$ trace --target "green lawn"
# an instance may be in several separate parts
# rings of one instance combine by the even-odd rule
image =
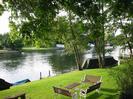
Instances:
[[[67,85],[73,82],[76,82],[81,81],[81,77],[82,79],[84,75],[87,74],[102,76],[102,83],[101,88],[99,93],[96,93],[96,91],[94,91],[88,94],[87,99],[118,99],[119,95],[118,96],[117,86],[114,79],[108,74],[108,70],[110,69],[92,69],[88,70],[80,71],[75,71],[68,73],[67,73],[53,77],[45,78],[41,80],[31,82],[31,83],[24,84],[19,86],[12,87],[8,90],[0,91],[0,99],[2,99],[7,96],[14,95],[20,93],[25,92],[26,94],[27,99],[52,99],[54,98],[54,94],[52,86],[62,86],[62,87]],[[70,98],[60,95],[59,95],[57,99],[70,99]]]
[[[29,47],[24,47],[23,49],[22,47],[22,51],[26,52],[39,51],[40,51],[53,50],[57,48],[51,48],[53,47],[49,48],[41,48]]]

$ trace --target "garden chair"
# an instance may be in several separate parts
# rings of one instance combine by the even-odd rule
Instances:
[[[101,83],[102,82],[97,82],[99,83],[95,83],[95,84],[90,86],[86,89],[85,90],[81,89],[80,92],[80,97],[84,97],[84,99],[86,99],[87,94],[95,90],[98,91],[99,91]]]
[[[102,77],[100,76],[89,75],[85,75],[82,81],[81,79],[82,84],[83,83],[90,83],[94,84],[98,82],[101,82]]]
[[[78,96],[76,92],[71,92],[68,90],[60,88],[53,86],[54,92],[56,93],[56,97],[58,93],[59,94],[70,97],[73,99],[77,99]],[[57,98],[55,97],[54,97],[55,99]]]

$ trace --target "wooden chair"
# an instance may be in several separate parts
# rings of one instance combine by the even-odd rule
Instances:
[[[84,79],[80,82],[85,83],[90,83],[94,84],[98,82],[101,82],[102,77],[100,76],[89,75],[85,75]]]
[[[57,94],[59,94],[70,97],[73,99],[77,99],[77,93],[75,92],[73,93],[68,90],[60,88],[53,86],[54,92]],[[56,96],[57,96],[57,95],[56,94]],[[55,98],[55,97],[54,96],[54,98]]]
[[[4,99],[26,99],[26,94],[24,93],[23,93],[13,96],[7,97]]]
[[[90,86],[85,90],[81,89],[80,92],[80,97],[84,97],[86,99],[87,94],[95,90],[98,91],[99,91],[99,90],[101,83],[102,82],[97,82],[99,83],[95,83],[95,84]]]

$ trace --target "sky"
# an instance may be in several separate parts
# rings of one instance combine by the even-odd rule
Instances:
[[[8,13],[10,12],[5,11],[0,17],[0,34],[4,34],[10,31],[9,26],[9,20],[8,19],[10,14]],[[2,0],[0,0],[0,4],[2,4]]]
[[[10,31],[9,26],[9,20],[8,19],[10,15],[9,12],[5,11],[2,15],[1,17],[0,15],[0,34],[4,34]]]
[[[2,4],[2,0],[0,0],[0,4]]]

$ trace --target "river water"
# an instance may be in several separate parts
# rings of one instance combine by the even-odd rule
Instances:
[[[47,50],[43,51],[38,51],[26,52],[22,52],[22,54],[7,54],[9,55],[5,54],[0,54],[0,78],[2,78],[11,83],[25,79],[30,79],[31,81],[40,79],[40,71],[43,78],[50,76],[48,75],[52,76],[60,74],[71,71],[76,69],[76,64],[74,59],[74,55],[66,55],[64,52],[64,50]],[[119,48],[115,48],[111,53],[107,53],[106,55],[110,55],[114,57],[117,61],[118,60],[119,52]],[[95,57],[95,52],[93,52],[93,49],[88,51],[84,54],[84,58],[88,58]]]

